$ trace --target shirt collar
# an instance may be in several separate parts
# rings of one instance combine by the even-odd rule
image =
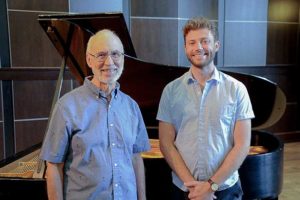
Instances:
[[[221,76],[219,70],[215,67],[214,71],[211,78],[208,80],[215,80],[217,82],[221,82]]]
[[[217,82],[217,83],[220,82],[221,82],[221,76],[219,70],[216,68],[215,68],[211,77],[209,80],[206,81],[209,82],[213,80]],[[191,71],[191,67],[187,73],[186,79],[188,84],[197,83],[197,81],[193,76]]]

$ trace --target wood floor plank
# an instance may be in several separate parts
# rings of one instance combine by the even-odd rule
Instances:
[[[296,142],[294,143],[285,143],[284,148],[284,166],[283,185],[283,189],[279,197],[280,200],[295,200],[300,199],[299,195],[300,193],[300,142]]]

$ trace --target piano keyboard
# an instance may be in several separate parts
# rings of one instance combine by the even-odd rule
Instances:
[[[38,158],[38,153],[35,153],[30,159],[20,160],[16,163],[9,167],[4,169],[0,169],[0,177],[8,177],[25,178],[32,178],[33,176],[33,174],[37,166]]]
[[[36,155],[33,159],[27,162],[19,162],[17,167],[9,171],[5,172],[0,172],[0,177],[11,177],[28,178],[32,178],[34,171],[37,165],[38,155]]]

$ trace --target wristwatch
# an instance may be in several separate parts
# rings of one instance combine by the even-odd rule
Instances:
[[[219,189],[219,185],[210,179],[208,179],[208,183],[210,184],[211,188],[214,192],[218,190]]]

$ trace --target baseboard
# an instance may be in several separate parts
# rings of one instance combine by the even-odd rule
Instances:
[[[284,143],[293,142],[299,142],[300,140],[300,130],[295,130],[297,131],[285,132],[274,133],[274,135],[278,136]]]

